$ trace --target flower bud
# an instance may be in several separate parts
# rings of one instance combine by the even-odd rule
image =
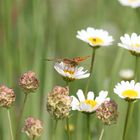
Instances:
[[[0,106],[2,107],[9,108],[15,100],[15,95],[13,89],[11,89],[5,86],[6,85],[1,85],[3,86],[0,86]]]
[[[19,84],[24,91],[26,95],[27,94],[32,92],[36,92],[34,91],[37,90],[39,86],[39,82],[37,78],[35,73],[31,71],[25,73],[20,77],[19,82]]]
[[[72,132],[75,130],[75,126],[73,124],[69,124],[69,131]],[[67,132],[68,130],[67,125],[66,124],[65,129]]]
[[[63,119],[69,116],[69,112],[71,111],[71,105],[72,99],[69,95],[69,91],[68,87],[63,88],[65,87],[63,87],[57,86],[52,90],[53,91],[49,93],[47,99],[47,110],[54,119]]]
[[[126,81],[130,81],[133,80],[134,76],[134,71],[130,69],[124,69],[120,71],[119,74],[121,79]]]
[[[41,136],[43,129],[42,122],[39,120],[32,117],[30,117],[26,119],[25,122],[23,129],[22,127],[22,132],[27,134],[30,138],[38,137]]]
[[[101,120],[105,125],[109,125],[114,124],[117,122],[118,115],[117,108],[117,104],[112,100],[108,101],[106,101],[103,103],[101,105],[96,111],[96,114],[97,118]]]

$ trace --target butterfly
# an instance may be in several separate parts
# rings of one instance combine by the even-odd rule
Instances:
[[[77,57],[69,59],[70,58],[60,58],[56,59],[58,58],[52,59],[44,59],[48,61],[62,62],[73,67],[78,66],[76,65],[80,65],[78,64],[88,59],[90,56],[85,56],[83,57]]]

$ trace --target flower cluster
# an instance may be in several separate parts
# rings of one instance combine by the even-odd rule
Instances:
[[[49,94],[47,98],[47,110],[53,118],[58,119],[63,119],[69,116],[69,112],[71,111],[71,102],[72,100],[70,96],[69,95],[69,91],[68,87],[65,87],[55,86],[51,92]]]
[[[37,89],[38,89],[39,85],[39,82],[37,78],[35,73],[31,71],[24,73],[20,78],[19,80],[19,84],[24,91],[25,95],[26,94],[33,92]]]
[[[26,133],[29,137],[34,138],[39,137],[42,133],[43,129],[42,122],[39,120],[32,117],[30,117],[26,119],[25,122],[24,126],[22,130],[22,132]]]
[[[3,86],[0,86],[0,106],[7,108],[8,108],[12,105],[15,100],[15,95],[13,89],[11,89],[5,86],[5,85],[1,85]]]
[[[117,121],[118,116],[117,105],[115,102],[116,101],[111,100],[110,101],[106,101],[100,105],[96,111],[96,115],[98,119],[99,119],[106,125],[108,125],[115,124]]]

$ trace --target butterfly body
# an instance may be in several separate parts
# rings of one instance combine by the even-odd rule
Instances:
[[[77,57],[69,59],[70,58],[64,58],[60,59],[62,58],[58,59],[57,58],[55,59],[47,59],[45,60],[49,61],[62,62],[66,64],[74,67],[78,65],[80,65],[78,64],[84,61],[90,57],[91,56],[86,56],[84,57]]]

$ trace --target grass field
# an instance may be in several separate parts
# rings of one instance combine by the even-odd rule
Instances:
[[[112,46],[99,48],[96,52],[95,61],[93,69],[93,75],[91,80],[89,89],[97,93],[101,90],[109,90],[109,96],[115,100],[118,104],[119,116],[117,124],[109,126],[105,126],[105,131],[102,140],[122,140],[123,131],[126,113],[127,103],[114,94],[113,89],[116,83],[120,82],[119,71],[128,68],[134,70],[135,68],[135,57],[126,50],[118,47],[117,43],[120,42],[120,36],[124,35],[124,33],[129,33],[136,32],[138,35],[140,31],[139,25],[140,21],[140,10],[122,6],[117,0],[36,0],[0,0],[0,66],[1,64],[0,73],[0,84],[4,84],[14,89],[16,96],[15,106],[10,109],[14,131],[15,131],[16,121],[16,115],[14,111],[18,114],[23,102],[24,95],[18,84],[18,80],[21,74],[25,73],[27,71],[31,70],[35,72],[39,78],[40,84],[39,90],[29,95],[24,111],[21,123],[22,128],[25,119],[30,116],[36,117],[43,121],[44,130],[42,136],[37,139],[40,140],[52,140],[54,120],[50,116],[46,108],[46,103],[47,95],[55,85],[65,86],[65,83],[62,79],[56,72],[53,67],[54,63],[52,62],[44,61],[45,58],[71,58],[81,56],[91,55],[92,49],[85,43],[76,38],[77,30],[85,29],[87,27],[92,27],[106,30],[115,38]],[[86,140],[86,118],[85,114],[79,113],[76,111],[71,111],[70,124],[74,125],[75,129],[72,133],[72,140]],[[136,101],[134,111],[131,117],[131,125],[127,134],[127,140],[140,140],[140,124],[139,120],[140,114],[139,107],[140,109],[140,103]],[[6,109],[0,107],[0,140],[11,140],[7,114]],[[94,115],[91,116],[91,128],[92,140],[98,140],[102,127],[104,127],[102,123],[98,121]],[[77,80],[71,83],[70,84],[70,95],[75,95],[78,89],[82,89],[84,90],[87,79],[82,80]],[[64,128],[65,124],[65,120],[60,122],[59,120],[56,132],[56,140],[66,140],[67,138],[66,132]],[[86,61],[80,64],[87,69],[89,69],[90,63],[90,58]],[[23,132],[19,140],[27,140],[29,139]],[[138,73],[138,82],[140,78]]]

